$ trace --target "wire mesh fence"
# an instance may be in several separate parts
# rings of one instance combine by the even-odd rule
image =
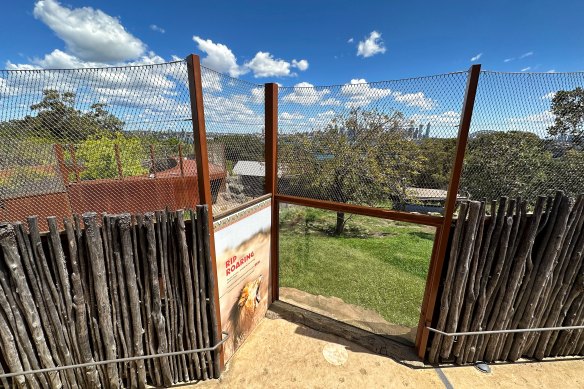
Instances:
[[[461,182],[461,192],[473,199],[495,200],[502,196],[519,197],[533,204],[539,195],[553,195],[556,190],[562,190],[572,197],[584,192],[584,145],[582,135],[584,119],[584,73],[506,73],[483,71],[480,77]]]
[[[0,219],[14,222],[32,214],[64,216],[89,211],[117,213],[192,207],[199,201],[194,153],[186,62],[180,61],[155,65],[69,70],[0,70]],[[371,83],[360,80],[337,86],[315,86],[305,83],[279,88],[278,191],[282,194],[407,211],[442,212],[453,161],[467,75],[466,71],[442,75]],[[496,199],[501,196],[520,196],[529,201],[560,189],[572,196],[584,192],[583,124],[584,116],[584,73],[516,73],[481,72],[459,194],[459,198]],[[264,194],[265,172],[264,86],[229,77],[205,67],[201,68],[214,214],[221,214]]]
[[[265,184],[264,86],[229,77],[202,66],[201,73],[208,149],[210,153],[209,162],[210,171],[225,171],[225,180],[211,181],[211,188],[215,195],[213,210],[214,215],[218,215],[265,194]]]
[[[141,212],[167,208],[174,209],[197,205],[198,199],[186,62],[180,61],[162,64],[94,69],[0,71],[0,212],[2,220],[16,221],[32,214],[61,217],[86,211],[105,212]],[[221,178],[225,173],[218,171],[214,178]]]
[[[445,198],[455,153],[456,140],[467,76],[466,71],[442,75],[402,80],[367,83],[363,80],[352,80],[349,84],[323,87],[303,83],[279,90],[279,192],[283,194],[408,211],[441,212]]]

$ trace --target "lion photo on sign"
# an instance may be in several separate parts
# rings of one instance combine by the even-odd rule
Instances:
[[[234,336],[235,348],[239,345],[248,334],[252,328],[256,317],[256,309],[260,304],[262,296],[261,295],[260,289],[263,277],[261,274],[260,276],[253,280],[246,283],[241,291],[238,302],[233,308],[231,314],[232,329]]]

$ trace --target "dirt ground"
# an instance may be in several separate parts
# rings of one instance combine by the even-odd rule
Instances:
[[[193,385],[187,388],[374,388],[557,388],[584,388],[584,359],[492,365],[490,374],[481,373],[473,367],[443,367],[439,369],[372,354],[365,349],[343,339],[283,320],[265,318],[228,363],[226,370],[220,380],[210,381]]]

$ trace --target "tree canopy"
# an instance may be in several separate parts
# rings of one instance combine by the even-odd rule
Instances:
[[[33,115],[28,115],[23,118],[3,123],[1,131],[11,136],[43,138],[67,142],[76,142],[103,131],[115,132],[122,130],[124,123],[106,109],[107,105],[103,103],[95,103],[91,105],[89,111],[83,112],[75,108],[75,100],[76,96],[74,92],[62,92],[52,89],[45,89],[41,101],[30,106]]]
[[[347,114],[336,116],[323,130],[306,133],[301,133],[290,136],[280,150],[280,161],[294,188],[301,188],[305,196],[309,193],[313,197],[339,202],[380,206],[391,201],[396,205],[402,203],[407,196],[405,189],[413,183],[425,159],[416,143],[405,136],[406,121],[400,111],[390,115],[373,111],[353,110]],[[342,232],[345,217],[340,216],[337,225],[337,234]]]
[[[517,131],[502,132],[496,132],[484,133],[469,141],[461,183],[461,189],[467,192],[475,199],[497,199],[501,196],[508,196],[512,197],[521,196],[526,200],[533,200],[546,185],[552,154],[545,147],[545,143],[534,133]]]
[[[555,117],[554,124],[548,128],[548,133],[553,136],[560,135],[570,135],[574,137],[574,143],[582,145],[584,138],[584,88],[578,87],[569,91],[561,90],[555,93],[551,105],[551,110]]]

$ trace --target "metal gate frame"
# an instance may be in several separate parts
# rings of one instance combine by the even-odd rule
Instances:
[[[279,300],[279,202],[361,215],[434,227],[436,231],[417,331],[415,345],[419,358],[425,357],[429,334],[434,317],[436,301],[446,253],[458,192],[480,73],[481,65],[477,64],[469,67],[456,144],[456,153],[450,177],[443,216],[437,216],[411,213],[287,195],[278,194],[278,83],[264,83],[265,99],[265,196],[272,199],[272,212],[270,274],[270,303]],[[211,255],[213,263],[213,271],[217,274],[213,224],[212,205],[202,89],[200,60],[199,56],[193,54],[186,57],[188,70],[191,107],[200,202],[209,206],[209,224]],[[216,313],[219,323],[219,333],[221,333],[218,294],[217,285],[214,284]],[[224,365],[224,354],[221,347],[220,351],[221,371]],[[214,344],[218,343],[221,339],[214,339]]]
[[[265,192],[272,195],[271,263],[272,292],[271,297],[273,302],[279,299],[279,203],[283,202],[298,205],[356,214],[435,227],[436,231],[417,332],[415,345],[419,358],[425,357],[430,327],[434,318],[434,311],[455,208],[474,105],[480,73],[481,65],[477,63],[468,70],[467,83],[462,108],[456,145],[456,153],[448,188],[444,212],[444,216],[435,216],[397,211],[287,195],[277,193],[277,178],[278,100],[278,85],[274,83],[265,83],[265,93],[266,185]]]

